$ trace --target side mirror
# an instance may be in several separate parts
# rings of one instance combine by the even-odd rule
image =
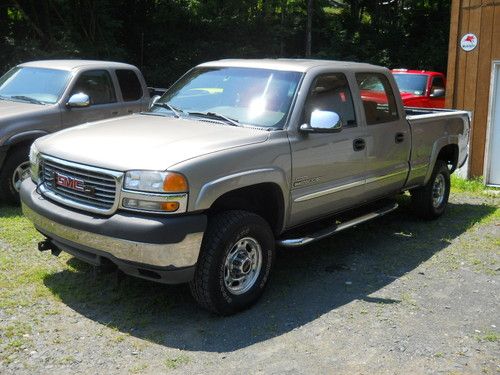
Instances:
[[[157,95],[153,96],[150,100],[149,107],[147,108],[151,109],[154,105],[161,97],[160,95]]]
[[[299,127],[302,132],[313,133],[329,133],[338,132],[342,130],[343,125],[339,115],[335,112],[330,111],[314,110],[311,115],[310,124],[304,124]]]
[[[433,98],[441,97],[445,96],[445,90],[444,88],[436,87],[431,89],[430,97],[435,97]]]
[[[81,93],[74,94],[70,97],[66,105],[68,108],[81,108],[90,106],[90,99],[88,95],[84,93],[80,92]]]

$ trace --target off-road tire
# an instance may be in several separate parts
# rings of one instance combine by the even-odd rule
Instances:
[[[446,163],[441,160],[437,160],[433,171],[428,183],[424,186],[411,191],[411,203],[413,212],[420,218],[427,220],[433,220],[438,218],[444,213],[447,206],[450,190],[450,172]],[[433,202],[435,195],[435,184],[437,180],[442,178],[444,185],[444,191],[441,202],[436,206]]]
[[[20,202],[19,194],[14,187],[12,183],[12,177],[16,168],[24,162],[29,160],[29,147],[18,147],[10,152],[0,172],[0,200],[13,204],[18,205]]]
[[[233,210],[216,214],[209,218],[207,229],[204,236],[194,278],[190,283],[191,292],[196,301],[204,308],[219,315],[230,315],[247,308],[256,302],[263,292],[268,280],[275,256],[275,240],[269,224],[260,216],[246,211]],[[225,260],[234,245],[242,239],[250,237],[255,239],[261,247],[262,260],[260,271],[251,288],[242,294],[235,295],[226,287],[224,279]]]

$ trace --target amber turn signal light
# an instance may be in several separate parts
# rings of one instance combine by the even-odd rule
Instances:
[[[188,184],[186,178],[182,175],[178,173],[169,172],[165,178],[164,181],[163,186],[163,190],[166,192],[175,192],[173,193],[182,192],[187,192],[188,190]]]

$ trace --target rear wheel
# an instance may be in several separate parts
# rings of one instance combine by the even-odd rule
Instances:
[[[266,221],[258,215],[244,211],[228,211],[216,215],[211,218],[203,240],[202,247],[194,278],[190,285],[193,296],[201,306],[206,309],[221,315],[228,315],[247,308],[254,304],[261,295],[266,285],[274,259],[274,237],[270,228]]]
[[[30,176],[29,149],[28,147],[19,147],[11,152],[7,158],[3,167],[0,173],[0,186],[1,198],[10,203],[19,204],[19,192],[22,181]]]
[[[445,211],[448,201],[450,190],[450,173],[447,165],[443,160],[438,160],[435,165],[433,172],[429,181],[426,185],[411,192],[412,196],[412,207],[417,216],[429,220],[435,219],[441,216]]]

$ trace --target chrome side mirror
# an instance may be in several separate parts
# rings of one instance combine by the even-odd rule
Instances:
[[[90,99],[88,95],[82,92],[74,94],[73,94],[65,105],[69,108],[81,108],[90,106]]]
[[[147,108],[151,109],[154,105],[161,97],[160,95],[157,95],[153,96],[150,100],[149,107]]]
[[[342,122],[338,113],[332,111],[314,110],[311,115],[310,124],[304,124],[299,127],[302,132],[314,133],[312,132],[321,133],[330,133],[337,132],[341,131],[343,126]]]
[[[435,97],[433,98],[441,97],[445,96],[445,90],[444,88],[436,87],[431,90],[430,97]]]

